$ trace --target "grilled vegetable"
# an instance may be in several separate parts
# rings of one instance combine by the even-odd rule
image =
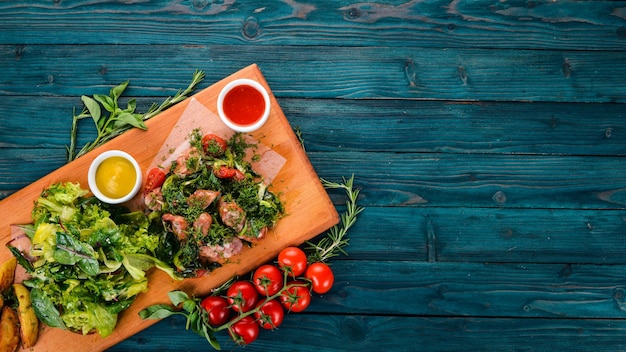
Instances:
[[[17,259],[14,257],[12,257],[9,259],[0,266],[0,293],[6,292],[11,286],[13,284],[16,266],[17,264]]]
[[[0,318],[0,352],[13,352],[17,349],[19,342],[19,329],[17,313],[13,309],[6,305],[2,310],[2,314]]]
[[[13,285],[14,290],[19,304],[17,309],[20,326],[20,333],[22,345],[23,348],[28,348],[34,346],[38,337],[38,327],[39,329],[38,319],[31,304],[30,291],[23,285],[18,283]]]

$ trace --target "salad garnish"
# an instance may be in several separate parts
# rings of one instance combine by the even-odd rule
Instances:
[[[15,247],[8,246],[31,277],[22,283],[30,289],[33,308],[38,318],[47,325],[86,334],[96,332],[104,337],[110,335],[116,325],[118,313],[128,307],[139,294],[148,290],[146,272],[155,266],[176,278],[173,269],[155,256],[160,245],[160,236],[148,231],[149,218],[141,212],[132,212],[120,207],[111,207],[92,197],[86,198],[88,191],[81,188],[79,184],[69,182],[54,184],[45,189],[35,203],[32,213],[33,223],[20,226],[31,240],[30,252],[24,253]]]

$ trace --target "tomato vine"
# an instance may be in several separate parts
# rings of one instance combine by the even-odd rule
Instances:
[[[260,331],[259,327],[270,330],[280,325],[284,316],[284,311],[296,313],[305,310],[311,302],[311,292],[325,294],[330,290],[334,282],[334,275],[326,263],[329,259],[342,254],[346,255],[345,248],[349,242],[347,235],[348,231],[355,223],[363,208],[356,205],[359,191],[353,187],[354,175],[348,179],[343,178],[343,183],[335,183],[321,179],[325,188],[340,189],[344,190],[348,197],[345,211],[341,216],[341,222],[330,229],[316,242],[308,241],[304,249],[305,255],[298,255],[302,250],[297,247],[289,247],[282,250],[278,257],[277,267],[282,271],[282,282],[276,282],[277,277],[268,273],[266,264],[258,268],[251,275],[251,281],[235,277],[214,290],[209,297],[191,297],[183,291],[173,291],[168,293],[172,305],[163,304],[153,305],[139,312],[141,319],[160,319],[175,315],[183,315],[186,319],[186,328],[205,338],[214,349],[222,349],[215,335],[222,331],[227,331],[235,343],[245,345],[254,342]],[[207,301],[218,297],[230,301],[230,313],[211,311],[215,304]],[[217,316],[234,315],[232,319],[220,325],[214,324]],[[254,305],[247,309],[239,309],[247,301],[254,301]],[[299,267],[294,274],[291,265]],[[249,286],[255,287],[257,292],[251,292]],[[268,291],[269,286],[279,287]],[[218,309],[225,309],[221,303]]]

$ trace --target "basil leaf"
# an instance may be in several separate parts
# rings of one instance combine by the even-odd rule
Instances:
[[[146,308],[142,310],[137,314],[143,319],[160,319],[168,317],[179,313],[171,308],[170,306],[163,304],[159,304],[157,305],[153,305]]]
[[[184,310],[192,314],[197,314],[196,306],[196,302],[192,300],[188,300],[184,301],[182,306],[183,310]]]
[[[202,331],[204,334],[204,336],[210,344],[215,350],[221,350],[221,347],[218,341],[213,332],[214,331],[209,330],[207,326],[203,324]]]
[[[101,115],[101,111],[100,107],[97,102],[93,99],[87,96],[84,95],[80,98],[92,117],[92,118],[97,127],[98,126]]]
[[[125,112],[134,113],[134,112],[136,108],[136,99],[132,98],[134,99],[130,99],[127,104],[127,108],[125,111]]]
[[[189,298],[188,294],[182,291],[172,291],[168,293],[168,295],[171,301],[174,306],[178,306],[179,304],[188,300],[189,300]]]
[[[105,109],[106,110],[110,112],[114,112],[116,109],[116,104],[114,100],[110,97],[106,95],[98,94],[94,94],[94,99],[100,103]]]
[[[115,128],[120,128],[128,126],[128,125],[145,130],[147,129],[147,127],[141,118],[141,114],[134,114],[127,112],[122,112],[117,116],[115,124]]]
[[[129,81],[126,81],[116,86],[111,89],[110,93],[111,99],[112,97],[115,102],[118,99],[127,87],[129,83]]]

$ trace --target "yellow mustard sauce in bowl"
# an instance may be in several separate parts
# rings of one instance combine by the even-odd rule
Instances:
[[[100,154],[92,163],[90,167],[88,176],[89,186],[93,194],[102,201],[111,204],[116,204],[125,202],[131,199],[138,191],[141,185],[141,171],[137,163],[133,157],[122,151],[116,150],[112,150]]]
[[[132,190],[137,178],[135,170],[131,162],[125,158],[118,156],[113,156],[102,161],[96,171],[96,184],[99,190],[106,196],[115,199],[121,198],[129,194]]]

